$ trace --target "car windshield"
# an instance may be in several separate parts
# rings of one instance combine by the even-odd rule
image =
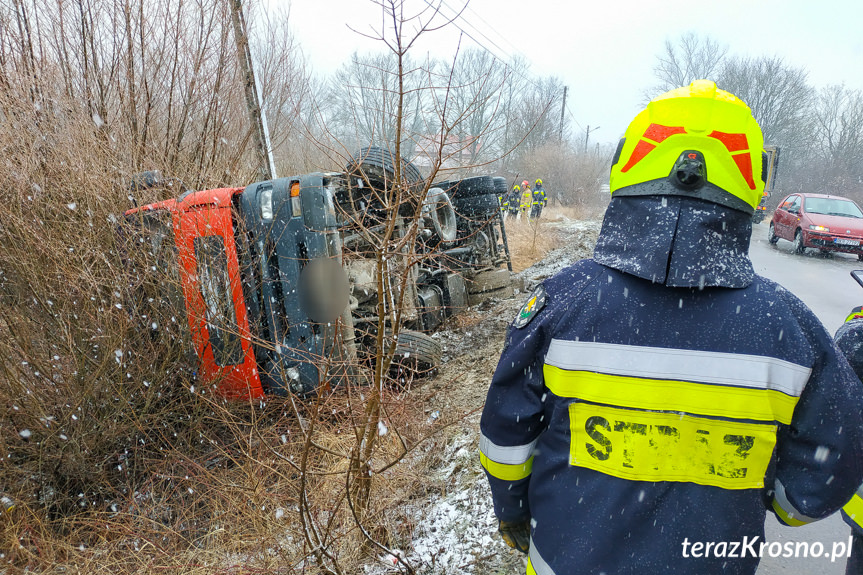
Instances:
[[[808,213],[850,217],[859,218],[863,218],[863,213],[857,205],[849,200],[834,198],[807,198],[805,208]]]

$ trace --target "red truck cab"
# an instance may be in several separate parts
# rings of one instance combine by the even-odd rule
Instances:
[[[156,203],[127,211],[125,215],[128,220],[138,219],[149,229],[161,225],[160,233],[164,235],[162,250],[174,249],[179,273],[180,291],[184,301],[189,331],[199,360],[202,383],[217,385],[219,394],[231,398],[262,398],[264,394],[256,365],[240,270],[237,241],[232,209],[243,188],[222,188],[182,194],[179,198]],[[171,224],[171,230],[164,229],[169,220]]]

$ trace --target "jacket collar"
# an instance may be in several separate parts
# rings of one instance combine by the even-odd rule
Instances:
[[[751,215],[707,201],[682,196],[625,196],[612,198],[606,213],[593,258],[598,263],[632,275],[671,287],[718,287],[743,288],[751,284],[755,275],[748,253],[752,228]]]

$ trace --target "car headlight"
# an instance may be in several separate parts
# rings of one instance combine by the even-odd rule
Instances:
[[[272,193],[272,189],[262,190],[260,194],[260,207],[262,220],[268,221],[273,219]]]
[[[824,232],[830,232],[829,228],[821,225],[809,225],[809,229],[812,230]]]

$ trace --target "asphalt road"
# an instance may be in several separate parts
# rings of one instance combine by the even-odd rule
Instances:
[[[812,309],[832,335],[841,324],[852,308],[863,303],[863,290],[850,275],[850,270],[863,269],[863,262],[859,262],[856,256],[844,254],[823,255],[816,250],[807,250],[806,255],[796,255],[790,242],[782,240],[771,246],[766,239],[769,220],[753,228],[750,254],[756,273],[778,282],[801,299]],[[766,542],[793,543],[808,543],[811,550],[816,542],[823,545],[828,555],[816,558],[763,557],[756,575],[809,575],[813,573],[828,575],[843,575],[845,571],[845,558],[831,562],[830,554],[835,548],[839,552],[839,545],[847,545],[850,531],[838,514],[808,526],[793,528],[780,525],[769,513],[766,528]]]

